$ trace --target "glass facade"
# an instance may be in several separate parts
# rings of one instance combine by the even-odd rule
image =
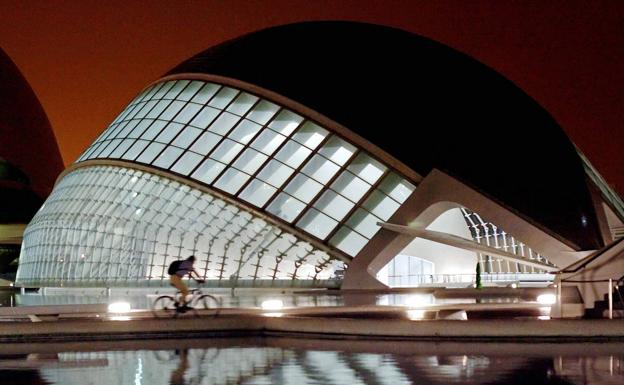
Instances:
[[[343,263],[335,258],[245,210],[210,194],[172,180],[138,170],[112,166],[93,166],[74,170],[60,181],[44,205],[35,216],[25,232],[17,281],[26,285],[105,286],[169,286],[167,268],[172,261],[196,254],[196,271],[212,286],[296,287],[300,286],[331,287],[338,284],[334,270],[344,270]]]
[[[128,106],[78,159],[77,164],[89,160],[119,160],[155,168],[154,174],[120,167],[89,166],[75,169],[63,178],[25,233],[18,282],[22,284],[76,285],[103,282],[122,285],[134,282],[163,282],[167,264],[179,256],[195,254],[202,258],[205,276],[223,285],[275,286],[283,280],[311,282],[302,285],[322,286],[321,282],[332,277],[334,269],[344,272],[342,262],[354,257],[379,230],[378,221],[387,221],[416,188],[390,167],[335,133],[292,111],[255,95],[230,87],[198,80],[173,80],[158,83],[148,88],[132,101]],[[172,174],[197,182],[239,204],[233,205],[212,195],[173,181],[166,174]],[[328,247],[321,251],[287,231],[294,227]],[[264,213],[280,226],[270,225],[251,211]]]

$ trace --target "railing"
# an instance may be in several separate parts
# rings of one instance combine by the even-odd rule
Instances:
[[[557,302],[560,307],[561,312],[561,304],[562,306],[561,295],[562,287],[564,283],[587,283],[608,282],[608,292],[609,319],[613,319],[613,289],[615,288],[619,298],[621,306],[624,310],[624,300],[618,288],[624,283],[624,275],[618,279],[607,278],[592,280],[584,280],[562,279],[559,280],[559,284],[557,286]],[[614,287],[613,282],[616,282]]]
[[[472,284],[476,282],[476,274],[416,274],[412,275],[388,276],[388,284],[393,287],[403,287],[423,285],[454,284]],[[548,274],[507,273],[481,273],[481,283],[516,283],[524,281],[552,281],[552,275]]]

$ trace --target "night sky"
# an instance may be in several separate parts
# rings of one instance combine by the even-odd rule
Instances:
[[[375,23],[400,28],[435,40],[467,54],[496,70],[515,83],[548,110],[611,185],[624,195],[624,1],[321,1],[105,1],[18,1],[0,0],[0,45],[21,70],[39,98],[50,120],[66,165],[72,163],[78,156],[140,90],[183,60],[213,45],[265,27],[306,20],[349,20]]]

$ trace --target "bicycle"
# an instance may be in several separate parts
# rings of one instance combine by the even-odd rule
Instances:
[[[177,291],[174,295],[162,295],[156,298],[152,304],[152,312],[156,318],[175,318],[179,315],[189,312],[196,317],[200,316],[196,310],[207,309],[215,309],[213,316],[218,316],[222,302],[213,295],[203,293],[200,288],[195,288],[188,291],[190,297],[185,304],[190,307],[188,310],[183,310],[179,299],[181,295],[181,291]]]

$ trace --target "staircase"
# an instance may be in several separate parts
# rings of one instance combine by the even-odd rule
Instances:
[[[604,295],[602,300],[595,301],[593,309],[586,309],[584,318],[609,318],[609,304],[608,293]],[[624,280],[620,280],[620,284],[616,289],[615,286],[612,293],[613,309],[613,318],[624,318],[624,287],[621,286]]]

